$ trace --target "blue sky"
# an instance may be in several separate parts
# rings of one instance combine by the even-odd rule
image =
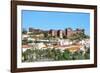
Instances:
[[[53,29],[57,30],[59,29],[63,30],[70,27],[71,28],[74,30],[77,28],[85,29],[85,32],[88,36],[90,33],[90,15],[89,13],[85,13],[71,12],[52,12],[48,11],[50,12],[46,11],[40,11],[26,10],[22,10],[22,28],[27,29],[28,31],[29,27],[32,27],[38,29],[48,30]]]

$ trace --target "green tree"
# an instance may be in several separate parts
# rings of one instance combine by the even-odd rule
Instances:
[[[71,58],[71,54],[68,50],[64,50],[63,55],[64,60],[70,60]]]
[[[27,39],[23,39],[22,41],[22,45],[24,45],[28,44],[28,40]]]
[[[83,33],[76,33],[74,34],[67,39],[74,40],[79,40],[79,41],[86,38],[89,38],[89,36],[88,36]]]
[[[24,28],[22,31],[22,34],[26,34],[27,32],[26,28],[25,30]]]

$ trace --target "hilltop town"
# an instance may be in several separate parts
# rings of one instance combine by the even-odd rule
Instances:
[[[83,33],[84,35],[84,29],[80,29],[72,30],[71,28],[67,28],[64,30],[53,30],[53,29],[45,31],[46,30],[37,29],[29,28],[29,32],[32,33],[34,33],[35,35],[35,36],[39,34],[40,37],[50,37],[48,36],[53,37],[59,37],[60,38],[69,37],[76,33]],[[36,32],[37,34],[35,34]]]
[[[56,30],[52,29],[48,30],[36,29],[31,27],[31,29],[30,27],[28,31],[25,30],[25,28],[22,32],[22,51],[24,54],[22,58],[23,61],[40,61],[55,60],[53,59],[57,57],[56,61],[57,60],[61,60],[62,59],[58,59],[57,55],[54,57],[55,56],[51,57],[54,54],[51,55],[49,52],[51,51],[51,53],[53,53],[55,52],[54,51],[58,50],[61,52],[59,53],[63,53],[67,50],[69,53],[74,54],[74,53],[82,51],[81,55],[84,56],[88,51],[89,53],[90,46],[90,42],[89,35],[88,37],[85,33],[85,30],[83,29],[79,29],[77,28],[76,30],[70,29],[72,28],[67,28],[63,30]],[[27,50],[29,50],[35,52],[30,55],[32,56],[25,56],[25,52],[27,52]],[[38,54],[37,56],[36,52],[38,53],[40,57],[38,59]],[[47,55],[49,54],[50,56],[49,58]],[[41,51],[39,52],[36,51],[36,50]],[[43,54],[45,53],[47,52],[47,54]],[[41,52],[43,53],[41,54],[40,52]],[[53,51],[51,50],[55,50]],[[67,59],[69,59],[68,57]],[[72,59],[74,59],[73,57]],[[56,51],[55,53],[56,54]],[[66,58],[66,55],[65,56]]]

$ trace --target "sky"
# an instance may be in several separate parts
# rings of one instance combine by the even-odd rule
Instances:
[[[83,29],[85,29],[85,34],[90,35],[90,14],[88,13],[84,13],[80,12],[82,13],[76,12],[55,12],[51,11],[53,12],[49,11],[41,11],[27,10],[22,10],[21,16],[22,18],[21,17],[22,21],[22,28],[26,29],[27,31],[29,28],[30,27],[38,29],[47,30],[48,30],[52,29],[57,30],[61,29],[59,30],[63,30],[67,28],[72,28],[74,30],[78,28]]]

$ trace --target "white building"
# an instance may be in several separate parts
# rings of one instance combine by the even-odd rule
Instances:
[[[62,46],[67,45],[71,45],[72,43],[72,42],[68,40],[62,39],[63,40],[59,40],[59,44]]]

